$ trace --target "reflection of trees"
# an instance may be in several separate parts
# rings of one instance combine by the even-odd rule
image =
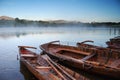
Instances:
[[[120,35],[120,29],[118,29],[118,35]]]
[[[109,35],[120,35],[120,28],[112,27],[110,27],[109,30]]]
[[[116,29],[112,30],[114,31],[114,35],[118,34],[117,33]]]
[[[34,34],[49,33],[50,32],[51,33],[66,32],[71,32],[69,31],[73,30],[73,32],[77,32],[80,33],[81,31],[81,34],[84,34],[84,32],[89,31],[89,33],[95,33],[99,31],[101,32],[99,33],[106,32],[107,32],[108,35],[113,35],[117,36],[120,35],[120,28],[116,27],[108,27],[100,28],[102,27],[96,28],[97,27],[92,27],[88,26],[90,27],[79,27],[81,28],[73,27],[70,28],[68,27],[63,28],[65,27],[61,28],[63,27],[59,28],[52,28],[54,27],[48,28],[43,28],[45,27],[41,28],[37,28],[39,27],[35,28],[31,27],[25,28],[26,27],[22,28],[17,27],[19,28],[8,28],[2,29],[1,27],[0,32],[0,38],[4,38],[17,37],[28,35]],[[101,30],[104,29],[106,30]],[[84,30],[86,31],[83,31]]]
[[[9,33],[11,32],[7,33],[0,33],[0,38],[4,38],[5,39],[14,37],[18,37],[19,39],[20,36],[24,36],[34,34],[41,34],[41,32],[15,32]]]
[[[20,37],[21,35],[25,36],[25,35],[27,35],[27,33],[19,33],[19,32],[14,33],[16,34],[16,37]],[[29,33],[28,34],[29,34]]]
[[[0,38],[6,38],[17,37],[24,36],[32,33],[24,33],[26,32],[22,33],[16,32],[14,33],[0,33]]]

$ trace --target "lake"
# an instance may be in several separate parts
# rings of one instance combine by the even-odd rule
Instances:
[[[39,54],[41,50],[39,48],[39,45],[44,43],[52,41],[59,40],[63,43],[69,44],[70,45],[75,45],[76,42],[80,42],[86,40],[93,40],[94,42],[93,44],[104,47],[108,46],[104,43],[107,41],[111,38],[118,36],[120,36],[120,27],[102,26],[97,27],[89,26],[85,27],[77,26],[69,26],[49,27],[51,26],[47,27],[11,27],[7,26],[9,27],[0,27],[0,80],[36,80],[34,76],[21,64],[19,60],[17,60],[17,56],[19,55],[18,47],[17,46],[19,45],[34,46],[38,48],[38,50],[35,51]],[[82,77],[81,79],[88,80],[106,80],[106,78],[92,75],[90,74],[84,73],[86,72],[82,72],[80,73]]]

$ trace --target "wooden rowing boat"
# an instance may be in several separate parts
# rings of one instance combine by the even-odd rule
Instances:
[[[81,50],[85,52],[95,53],[99,55],[98,56],[99,58],[103,57],[107,59],[106,62],[104,59],[103,62],[105,62],[106,64],[109,63],[110,63],[120,59],[120,50],[111,48],[107,47],[109,48],[98,46],[93,45],[84,43],[85,42],[92,42],[94,41],[86,40],[88,41],[78,42],[77,43],[77,47]],[[116,66],[116,65],[115,64],[115,66]]]
[[[108,48],[115,49],[120,51],[120,36],[116,36],[118,37],[111,38],[109,42],[108,40],[106,43],[108,46]]]
[[[64,45],[60,44],[60,42],[59,41],[51,41],[53,42],[46,43],[41,45],[40,47],[44,52],[44,53],[48,54],[51,58],[54,58],[58,60],[59,61],[63,62],[65,64],[78,69],[86,71],[92,73],[100,74],[101,75],[110,77],[115,78],[120,78],[119,76],[120,74],[120,55],[117,51],[114,55],[112,51],[109,51],[109,49],[101,48],[101,47],[96,48],[96,47],[91,50],[88,49],[88,52],[86,49],[86,51],[79,47]],[[104,53],[101,53],[101,50],[104,49],[105,49]],[[100,52],[96,52],[96,49],[100,49],[98,51]],[[57,43],[58,42],[58,45]]]
[[[52,80],[60,79],[60,77],[58,77],[58,75],[53,74],[51,71],[51,70],[55,72],[51,67],[52,66],[48,66],[50,65],[41,57],[33,52],[29,51],[31,50],[25,49],[28,47],[24,46],[19,46],[20,59],[22,63],[26,66],[31,73],[33,73],[33,75],[35,75],[39,80],[43,79],[41,80],[54,79]],[[31,48],[33,47],[29,47],[27,48]],[[39,59],[38,61],[38,56],[39,58]]]
[[[21,61],[28,69],[34,76],[40,80],[75,80],[79,77],[77,73],[77,76],[75,78],[66,72],[67,71],[63,69],[60,67],[60,63],[59,65],[52,60],[49,56],[45,55],[41,54],[43,55],[39,55],[34,52],[33,52],[27,48],[37,49],[35,47],[23,46],[19,46],[20,59]]]

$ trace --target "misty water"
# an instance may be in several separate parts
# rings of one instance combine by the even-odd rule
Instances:
[[[92,40],[95,42],[91,44],[100,46],[105,47],[107,46],[105,42],[109,40],[111,38],[118,36],[120,36],[120,27],[103,26],[95,27],[90,26],[88,27],[72,26],[50,27],[51,26],[43,27],[11,27],[8,26],[4,27],[0,27],[0,80],[35,80],[35,79],[32,74],[28,71],[21,65],[19,60],[17,60],[17,55],[19,55],[18,47],[16,46],[23,45],[30,46],[34,46],[38,48],[38,50],[35,51],[39,54],[41,50],[39,48],[39,44],[40,45],[44,43],[52,41],[59,40],[63,43],[69,45],[75,45],[76,42],[80,42],[86,40]],[[102,77],[96,76],[82,72],[81,75],[84,80],[106,80],[106,78]]]

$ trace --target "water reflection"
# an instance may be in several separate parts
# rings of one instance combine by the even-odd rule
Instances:
[[[112,35],[120,35],[120,28],[110,28],[109,30],[109,34]]]
[[[9,28],[4,27],[6,28],[0,28],[0,38],[4,38],[17,37],[23,36],[31,34],[41,34],[50,33],[48,34],[55,33],[53,34],[60,33],[58,34],[64,33],[68,33],[72,35],[75,34],[76,34],[80,35],[78,34],[87,35],[85,36],[90,35],[94,35],[92,34],[97,35],[95,34],[104,36],[107,35],[112,36],[116,36],[120,35],[120,28],[118,27],[90,27],[92,26],[86,27],[81,27],[78,26],[74,27],[33,27],[35,28],[31,27],[30,28],[26,27],[19,28],[21,27],[19,27],[15,28],[17,27],[13,28],[15,27]],[[103,34],[105,35],[102,35]]]

